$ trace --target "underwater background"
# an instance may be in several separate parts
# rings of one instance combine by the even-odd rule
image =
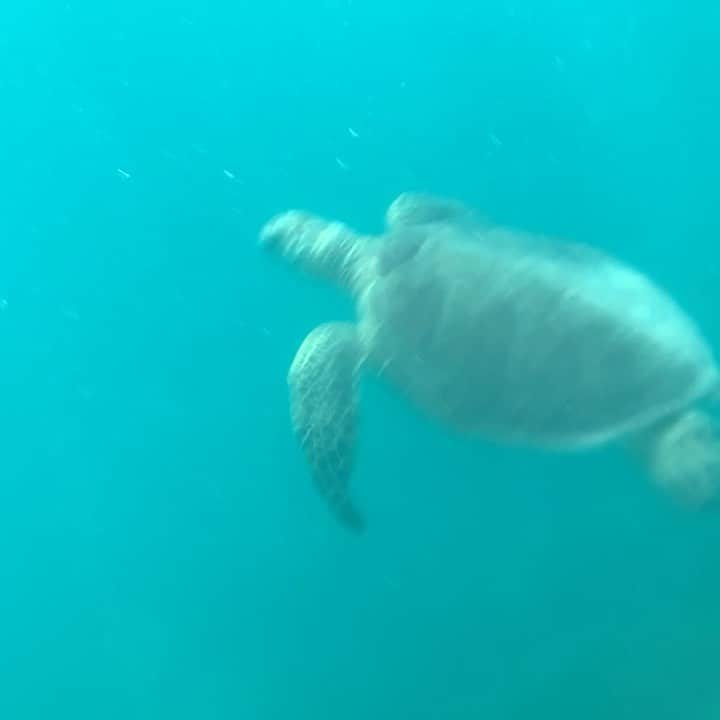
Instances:
[[[354,317],[349,300],[259,251],[256,232],[271,214],[289,207],[307,208],[376,232],[387,204],[402,190],[417,189],[456,196],[502,222],[595,244],[643,268],[679,299],[720,349],[719,144],[720,5],[658,0],[472,2],[468,0],[280,2],[24,0],[0,8],[0,234],[0,398],[0,718],[270,720],[626,718],[720,718],[720,515],[684,513],[652,487],[641,470],[615,449],[568,457],[468,443],[420,416],[372,378],[363,381],[361,441],[354,489],[369,522],[367,534],[354,537],[336,525],[315,493],[289,427],[285,373],[299,342],[316,323]]]

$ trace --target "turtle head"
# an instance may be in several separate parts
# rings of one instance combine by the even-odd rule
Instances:
[[[368,255],[367,248],[367,239],[359,235],[341,222],[328,220],[301,210],[289,210],[273,217],[262,227],[259,237],[261,247],[271,250],[310,273],[328,280],[354,292],[360,289],[362,273],[361,266]]]

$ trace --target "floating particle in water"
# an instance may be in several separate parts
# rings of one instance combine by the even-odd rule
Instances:
[[[8,308],[8,303],[7,299],[3,298],[0,298],[0,312],[5,312]]]
[[[498,137],[498,136],[491,132],[492,133],[489,133],[488,137],[491,143],[496,147],[502,147],[503,143]]]
[[[340,157],[336,157],[335,160],[337,164],[341,169],[345,171],[349,171],[349,167]]]
[[[359,137],[359,133],[351,127],[348,127],[347,129],[350,136],[354,138],[358,138]]]
[[[77,311],[71,308],[67,307],[61,308],[61,313],[65,318],[74,322],[78,322],[80,320],[80,316]]]
[[[548,153],[547,151],[547,158],[550,163],[554,165],[559,165],[560,161],[558,157],[553,153],[549,151]]]
[[[231,180],[235,180],[236,179],[236,175],[232,172],[229,170],[225,169],[224,168],[223,173],[227,178]]]
[[[127,181],[131,178],[131,174],[128,172],[120,168],[116,168],[116,173],[123,181]]]
[[[92,386],[83,384],[77,387],[77,393],[84,401],[88,401],[94,398],[95,394],[96,394],[94,389]]]

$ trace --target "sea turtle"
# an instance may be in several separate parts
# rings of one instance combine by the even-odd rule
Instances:
[[[365,521],[350,497],[349,485],[356,441],[358,374],[366,368],[395,384],[414,405],[458,431],[490,440],[556,450],[583,449],[618,440],[639,454],[653,479],[676,497],[696,505],[707,505],[720,490],[720,441],[711,417],[696,404],[718,392],[720,374],[704,337],[675,302],[644,275],[594,248],[550,239],[492,223],[455,200],[418,193],[403,193],[387,208],[385,233],[375,236],[357,234],[346,225],[295,209],[271,218],[260,231],[260,243],[308,271],[340,285],[355,298],[357,323],[333,322],[317,326],[302,342],[288,372],[292,423],[318,489],[339,521],[352,530],[363,530]]]

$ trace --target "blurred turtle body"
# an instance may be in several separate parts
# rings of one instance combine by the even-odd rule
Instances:
[[[357,323],[326,323],[311,331],[299,348],[288,373],[292,422],[317,487],[338,519],[349,528],[362,530],[365,521],[350,497],[349,485],[356,442],[359,373],[365,369],[387,379],[417,407],[456,430],[485,439],[557,450],[575,450],[621,440],[640,453],[654,481],[689,503],[704,504],[714,498],[720,485],[720,446],[712,420],[696,404],[718,390],[719,374],[710,349],[693,322],[666,293],[637,271],[599,251],[492,224],[455,200],[405,192],[388,207],[385,232],[379,236],[360,235],[343,224],[294,209],[272,218],[261,230],[260,242],[302,268],[346,288],[356,301]]]

